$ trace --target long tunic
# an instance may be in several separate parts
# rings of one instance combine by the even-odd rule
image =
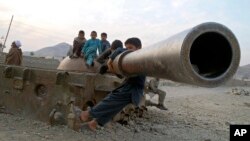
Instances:
[[[85,44],[82,50],[83,53],[86,60],[87,60],[87,64],[92,65],[93,62],[95,57],[96,57],[97,49],[100,48],[101,44],[100,46],[100,40],[98,39],[89,39]]]
[[[103,52],[109,48],[110,48],[110,44],[109,41],[105,40],[106,41],[101,40],[101,46],[102,47],[98,48],[99,55],[103,53]]]
[[[8,51],[10,52],[6,55],[5,64],[10,65],[16,65],[20,66],[22,63],[22,50],[19,48],[13,47]]]
[[[83,48],[82,49],[82,54],[83,52],[85,56],[87,56],[91,54],[92,55],[96,55],[96,52],[99,47],[100,49],[101,43],[100,45],[100,40],[98,39],[89,39],[85,44]]]
[[[83,48],[85,41],[86,43],[86,39],[85,38],[81,38],[78,37],[74,38],[73,45],[73,54],[75,54],[79,57],[81,54],[82,46]]]

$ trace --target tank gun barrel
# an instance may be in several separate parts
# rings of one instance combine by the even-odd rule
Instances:
[[[114,60],[113,65],[116,73],[126,76],[131,76],[141,74],[149,76],[163,78],[178,82],[180,82],[207,87],[216,87],[230,79],[236,73],[240,60],[240,49],[238,41],[230,29],[218,23],[208,22],[196,26],[192,28],[179,33],[165,40],[151,46],[143,48],[137,51],[131,52],[125,52],[121,54]]]

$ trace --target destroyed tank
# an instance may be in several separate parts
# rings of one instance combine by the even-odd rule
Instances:
[[[78,107],[82,110],[86,109],[90,103],[95,104],[101,100],[112,90],[121,84],[123,80],[110,73],[102,75],[97,72],[100,65],[96,61],[93,68],[87,69],[83,58],[71,59],[67,57],[61,61],[57,69],[48,69],[46,63],[42,68],[37,68],[30,66],[11,66],[0,64],[0,102],[1,112],[19,115],[39,120],[53,124],[64,124],[74,129],[77,117],[74,112],[74,107]],[[239,65],[240,59],[240,49],[238,41],[230,29],[218,23],[208,22],[196,26],[192,28],[179,33],[167,39],[148,47],[143,48],[137,51],[131,52],[127,51],[117,56],[113,63],[114,68],[116,73],[125,77],[129,77],[140,74],[153,77],[157,77],[183,83],[205,87],[216,87],[228,81],[235,73]]]

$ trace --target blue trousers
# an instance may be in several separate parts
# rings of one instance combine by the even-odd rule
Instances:
[[[124,90],[124,88],[120,88],[113,91],[106,97],[100,102],[90,110],[90,115],[94,118],[95,118],[98,123],[99,124],[103,126],[104,125],[108,122],[118,113],[127,105],[130,103],[132,103],[132,94],[133,94],[131,90]]]
[[[86,59],[86,63],[91,66],[94,61],[95,55],[87,55]]]

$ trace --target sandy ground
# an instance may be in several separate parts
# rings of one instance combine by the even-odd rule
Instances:
[[[164,141],[168,140],[179,141],[225,141],[229,140],[229,124],[250,124],[250,96],[244,94],[238,95],[230,93],[233,87],[220,87],[211,89],[188,86],[175,86],[163,87],[162,85],[161,89],[166,90],[167,94],[165,102],[169,110],[167,111],[162,111],[154,107],[148,107],[148,111],[143,118],[139,118],[133,121],[131,121],[129,125],[123,126],[115,122],[112,127],[99,129],[96,133],[85,130],[81,132],[76,132],[64,126],[59,126],[51,127],[45,123],[11,115],[0,114],[0,141],[24,141],[28,140],[35,141],[45,140],[52,141],[116,141],[134,141],[132,140],[141,141]],[[246,90],[250,91],[250,87],[240,87]],[[157,95],[151,100],[156,101],[157,99]]]

